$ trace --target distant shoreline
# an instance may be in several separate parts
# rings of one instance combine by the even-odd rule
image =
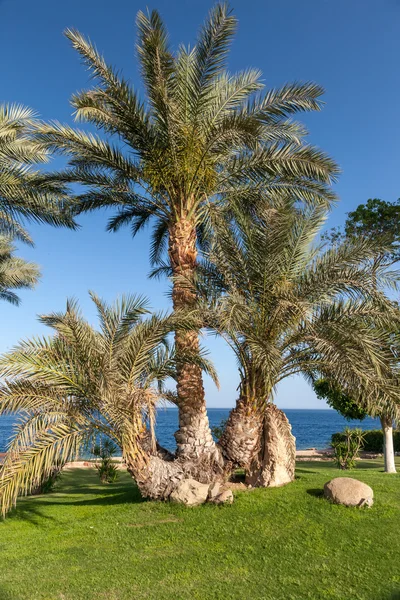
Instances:
[[[337,412],[333,409],[329,408],[283,408],[277,407],[284,411],[311,411],[316,412],[314,411],[329,412]],[[222,410],[220,411],[232,410],[235,406],[228,406],[226,407],[207,407],[207,410]],[[161,410],[172,410],[177,411],[179,407],[171,406],[159,406],[158,409]]]

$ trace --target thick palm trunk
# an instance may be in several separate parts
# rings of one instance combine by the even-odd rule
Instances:
[[[252,409],[246,397],[241,396],[237,401],[235,409],[231,411],[222,435],[219,441],[223,456],[232,466],[232,468],[243,468],[247,470],[259,450],[260,446],[261,435],[263,427],[263,420],[259,413]]]
[[[396,469],[394,457],[393,430],[393,421],[391,417],[384,415],[382,415],[380,420],[383,432],[383,442],[384,464],[384,471],[387,473],[396,473]]]
[[[185,474],[178,460],[168,461],[157,455],[132,453],[127,452],[124,458],[128,471],[135,480],[141,494],[145,498],[161,500],[168,500],[171,494],[185,477]]]
[[[185,474],[179,462],[167,451],[157,444],[142,419],[141,415],[137,414],[132,425],[132,431],[126,431],[121,444],[123,451],[123,458],[129,472],[136,482],[142,497],[160,500],[167,500],[183,478]]]
[[[179,416],[179,429],[175,435],[177,443],[177,453],[178,457],[186,458],[195,462],[204,459],[214,462],[221,462],[218,450],[212,436],[207,415],[201,367],[187,362],[178,368],[178,376],[177,389]],[[197,257],[196,240],[196,229],[193,223],[187,219],[183,218],[169,228],[169,256],[174,278],[172,297],[174,310],[190,309],[196,305],[196,296],[191,286],[193,280]],[[189,353],[197,354],[199,348],[199,340],[198,331],[177,331],[175,335],[175,342],[178,357]]]
[[[142,497],[157,500],[169,500],[171,496],[179,487],[182,481],[186,479],[195,480],[201,484],[209,484],[223,479],[223,471],[217,472],[209,460],[200,460],[193,461],[184,457],[176,457],[163,448],[153,442],[143,423],[138,429],[142,432],[138,435],[126,436],[123,444],[123,457],[128,471],[136,482]]]
[[[267,404],[261,413],[253,408],[257,403],[249,403],[247,398],[241,397],[237,402],[236,408],[231,412],[219,443],[221,447],[224,458],[231,464],[232,468],[244,468],[246,472],[246,483],[254,487],[277,487],[293,481],[295,468],[295,439],[291,432],[291,427],[285,414],[273,404]]]
[[[258,453],[252,462],[246,476],[246,483],[254,487],[276,487],[284,485],[294,480],[295,466],[295,438],[291,432],[291,426],[285,414],[273,404],[268,404],[265,409],[262,435]]]

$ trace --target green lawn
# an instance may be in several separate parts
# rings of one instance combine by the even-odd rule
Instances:
[[[324,482],[341,474],[332,465],[317,463],[298,463],[296,482],[284,488],[236,493],[234,505],[223,507],[208,505],[190,509],[175,505],[142,501],[130,479],[124,472],[118,483],[108,486],[99,485],[94,471],[78,470],[64,474],[55,494],[22,499],[17,508],[0,526],[0,600],[134,600],[145,599],[298,600],[309,599],[394,600],[400,591],[400,475],[384,475],[379,462],[367,461],[350,474],[373,486],[376,499],[373,509],[355,509],[332,505],[319,496]]]

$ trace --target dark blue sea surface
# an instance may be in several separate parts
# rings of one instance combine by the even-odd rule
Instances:
[[[292,426],[292,431],[296,438],[297,449],[317,448],[322,449],[329,446],[332,433],[342,431],[346,426],[355,427],[360,427],[365,430],[381,428],[379,420],[367,418],[363,421],[347,421],[335,411],[327,410],[287,409],[285,412]],[[175,440],[173,436],[178,427],[178,416],[177,409],[158,409],[156,425],[157,438],[160,444],[173,452],[175,448]],[[0,452],[4,452],[12,432],[12,427],[15,417],[9,416],[0,416]],[[211,426],[218,426],[222,420],[228,417],[230,409],[208,408],[208,414]]]

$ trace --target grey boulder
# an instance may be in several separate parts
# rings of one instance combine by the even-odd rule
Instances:
[[[333,503],[346,505],[347,506],[366,506],[371,507],[373,504],[373,491],[371,487],[361,481],[347,477],[339,477],[333,479],[325,484],[324,489],[324,496]]]

